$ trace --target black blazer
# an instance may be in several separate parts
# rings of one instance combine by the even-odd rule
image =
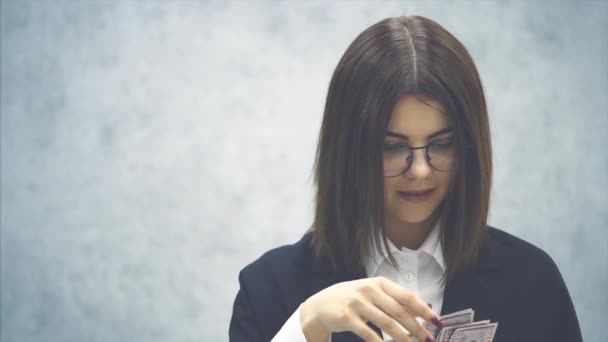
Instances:
[[[475,320],[490,320],[498,323],[494,342],[543,341],[562,341],[575,342],[582,341],[580,328],[571,298],[556,264],[544,251],[533,245],[501,230],[489,226],[487,239],[480,252],[479,263],[473,268],[461,272],[451,281],[446,284],[441,315],[468,308],[475,309]],[[334,284],[367,277],[364,269],[354,273],[332,271],[330,264],[315,258],[309,245],[310,235],[306,234],[297,243],[272,249],[242,269],[239,274],[240,288],[235,298],[229,330],[230,342],[270,341],[303,301],[316,293]],[[358,336],[351,332],[332,333],[332,342],[363,341]],[[382,337],[381,331],[369,321],[370,326]]]

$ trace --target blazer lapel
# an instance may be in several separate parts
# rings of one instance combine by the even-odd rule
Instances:
[[[478,291],[478,284],[476,278],[476,272],[468,270],[458,273],[451,281],[447,283],[444,292],[444,297],[440,315],[445,315],[457,311],[466,309],[472,307],[474,302],[476,302],[476,294]]]
[[[312,258],[312,276],[309,285],[311,295],[337,283],[367,278],[366,271],[362,268],[356,272],[349,272],[333,269],[329,261],[320,261],[315,258]],[[331,342],[359,342],[363,340],[351,331],[345,331],[347,332],[332,333],[331,338]],[[371,328],[382,338],[382,331],[372,323],[368,322],[368,326]]]
[[[492,245],[491,240],[489,240],[480,251],[479,256],[478,263],[458,273],[451,281],[447,283],[444,292],[444,298],[440,315],[444,315],[469,308],[475,310],[474,320],[480,320],[487,319],[487,313],[491,312],[493,296],[491,293],[492,289],[492,281],[496,279],[496,272],[500,271],[500,263],[498,257],[498,248]]]

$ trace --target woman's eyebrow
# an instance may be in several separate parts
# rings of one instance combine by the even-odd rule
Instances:
[[[445,133],[452,132],[453,128],[449,126],[433,133],[428,136],[427,135],[427,139],[430,139],[443,134]],[[407,140],[408,136],[403,134],[390,131],[387,131],[386,135],[395,137]]]

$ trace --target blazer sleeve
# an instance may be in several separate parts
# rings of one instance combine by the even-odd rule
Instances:
[[[236,296],[233,307],[233,311],[229,329],[229,342],[263,342],[264,340],[262,331],[260,325],[254,312],[249,292],[243,274],[244,270],[239,272],[239,282],[240,288]]]
[[[553,336],[552,341],[563,341],[582,342],[582,335],[574,306],[568,290],[561,274],[557,266],[553,260],[549,257],[549,278],[553,286],[553,293],[554,305],[551,316],[554,324],[554,329],[552,329]]]

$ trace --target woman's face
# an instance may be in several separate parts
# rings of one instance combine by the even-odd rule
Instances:
[[[450,127],[450,121],[446,114],[420,101],[415,96],[405,96],[400,99],[393,110],[384,141],[383,161],[385,174],[394,174],[403,165],[407,165],[407,155],[398,151],[407,151],[403,146],[418,147],[436,143],[431,161],[435,164],[445,169],[445,158],[453,155],[452,131],[444,131]],[[397,222],[418,223],[424,221],[429,218],[440,205],[446,196],[450,183],[453,171],[443,172],[436,170],[430,165],[425,155],[425,149],[416,149],[411,151],[413,158],[407,172],[395,177],[384,177],[385,217],[386,222]],[[409,196],[404,196],[403,192],[418,191],[432,189],[431,193],[424,198],[416,198]],[[436,107],[442,109],[440,103],[424,100]],[[445,132],[434,135],[433,134],[441,131]]]

